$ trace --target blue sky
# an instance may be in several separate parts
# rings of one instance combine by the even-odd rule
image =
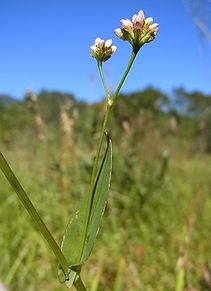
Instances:
[[[37,92],[42,89],[67,91],[73,93],[77,98],[92,101],[97,100],[103,96],[103,88],[99,77],[95,60],[89,56],[89,48],[98,36],[105,39],[112,38],[114,43],[118,48],[114,56],[104,64],[104,68],[107,81],[111,89],[116,87],[128,61],[131,49],[129,44],[117,38],[113,32],[115,28],[120,27],[120,18],[130,18],[141,9],[144,10],[146,16],[151,16],[160,24],[159,33],[154,41],[144,46],[140,51],[132,70],[121,91],[126,92],[142,89],[148,85],[152,85],[169,93],[173,87],[183,86],[188,90],[201,90],[207,93],[211,92],[210,48],[207,40],[201,39],[190,15],[186,9],[182,0],[171,1],[167,0],[143,0],[117,1],[113,0],[101,1],[92,0],[88,1],[53,0],[0,0],[0,93],[8,94],[17,98],[21,98],[28,87],[32,88]]]

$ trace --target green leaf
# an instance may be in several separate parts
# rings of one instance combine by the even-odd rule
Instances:
[[[110,138],[107,138],[107,147],[104,154],[100,167],[93,186],[88,193],[88,194],[82,201],[79,209],[74,216],[68,225],[65,231],[61,247],[63,253],[69,264],[70,268],[74,266],[79,266],[85,262],[88,258],[90,254],[93,247],[94,243],[99,227],[100,223],[105,207],[107,200],[108,192],[110,184],[112,165],[112,144]],[[76,272],[70,271],[68,278],[72,278],[75,274],[76,277]]]
[[[62,272],[66,274],[68,271],[68,265],[66,260],[59,246],[56,242],[51,233],[42,219],[31,201],[15,175],[6,160],[1,152],[0,153],[0,168],[4,174],[8,181],[15,191],[18,197],[27,211],[31,217],[34,223],[45,239],[48,244],[49,248],[53,251],[60,264]]]
[[[111,140],[109,139],[105,155],[93,190],[93,201],[90,214],[88,230],[86,235],[86,239],[82,257],[81,259],[81,263],[87,260],[90,254],[93,247],[96,236],[98,231],[102,216],[104,212],[108,196],[108,192],[110,187],[111,174],[112,168],[112,147]]]

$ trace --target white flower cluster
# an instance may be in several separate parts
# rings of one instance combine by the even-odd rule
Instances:
[[[124,40],[129,41],[134,48],[138,50],[146,43],[152,41],[155,37],[158,31],[158,23],[153,23],[153,18],[151,17],[145,18],[144,13],[141,9],[138,14],[133,15],[132,20],[131,22],[129,19],[122,19],[120,22],[122,26],[122,29],[118,28],[115,30],[115,34],[120,38]]]
[[[117,37],[124,40],[128,41],[132,45],[135,52],[138,52],[141,47],[145,44],[153,40],[157,34],[159,25],[158,23],[153,23],[153,18],[151,17],[145,18],[144,12],[141,9],[137,14],[133,15],[132,20],[127,19],[123,19],[120,21],[122,28],[118,28],[114,31]],[[91,49],[90,54],[93,57],[98,61],[103,62],[107,61],[112,55],[116,51],[117,47],[112,45],[112,40],[110,39],[106,40],[106,41],[98,37],[95,41],[94,45],[89,49]]]
[[[91,51],[90,50],[90,55],[95,58],[99,61],[104,62],[108,60],[116,50],[117,48],[117,47],[112,45],[112,41],[113,40],[109,39],[105,41],[98,37],[99,38],[96,38],[94,45],[90,47]]]

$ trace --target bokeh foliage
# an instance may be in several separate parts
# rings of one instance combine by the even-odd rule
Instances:
[[[113,141],[114,153],[112,182],[108,202],[99,234],[92,254],[83,271],[83,277],[90,290],[132,290],[148,291],[155,290],[175,290],[178,268],[182,266],[185,272],[185,290],[210,290],[207,274],[210,274],[211,252],[210,248],[211,220],[211,133],[210,129],[211,119],[211,96],[198,92],[187,92],[181,88],[175,89],[170,96],[150,86],[143,91],[120,95],[112,115],[109,131]],[[45,139],[40,140],[37,135],[36,113],[32,109],[27,98],[17,101],[1,98],[0,113],[0,143],[1,149],[45,221],[54,234],[56,239],[60,242],[67,223],[87,191],[91,169],[102,120],[104,106],[103,102],[91,104],[77,100],[71,93],[50,92],[42,90],[37,97],[37,107],[43,123]],[[58,284],[57,267],[53,256],[39,235],[31,227],[31,221],[2,174],[0,172],[0,280],[11,290],[44,290],[65,290],[65,286]],[[61,117],[62,105],[69,104],[65,107],[66,119]]]

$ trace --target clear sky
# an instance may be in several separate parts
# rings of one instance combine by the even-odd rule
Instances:
[[[144,10],[146,16],[152,16],[160,25],[158,34],[155,40],[142,48],[132,70],[121,91],[126,92],[142,89],[148,85],[152,85],[169,93],[173,87],[183,86],[188,90],[201,90],[207,93],[211,93],[211,57],[208,41],[201,39],[196,27],[182,0],[137,0],[119,1],[111,0],[103,1],[91,0],[87,1],[55,0],[0,0],[0,93],[10,95],[14,97],[21,98],[28,87],[32,88],[37,92],[42,89],[67,91],[73,93],[77,98],[91,101],[98,100],[104,93],[99,77],[95,60],[89,56],[89,49],[97,36],[105,39],[112,38],[114,43],[118,48],[114,56],[104,64],[106,78],[110,87],[115,88],[121,76],[128,61],[131,49],[130,44],[117,38],[113,32],[115,28],[120,27],[120,18],[130,18],[141,9]]]

